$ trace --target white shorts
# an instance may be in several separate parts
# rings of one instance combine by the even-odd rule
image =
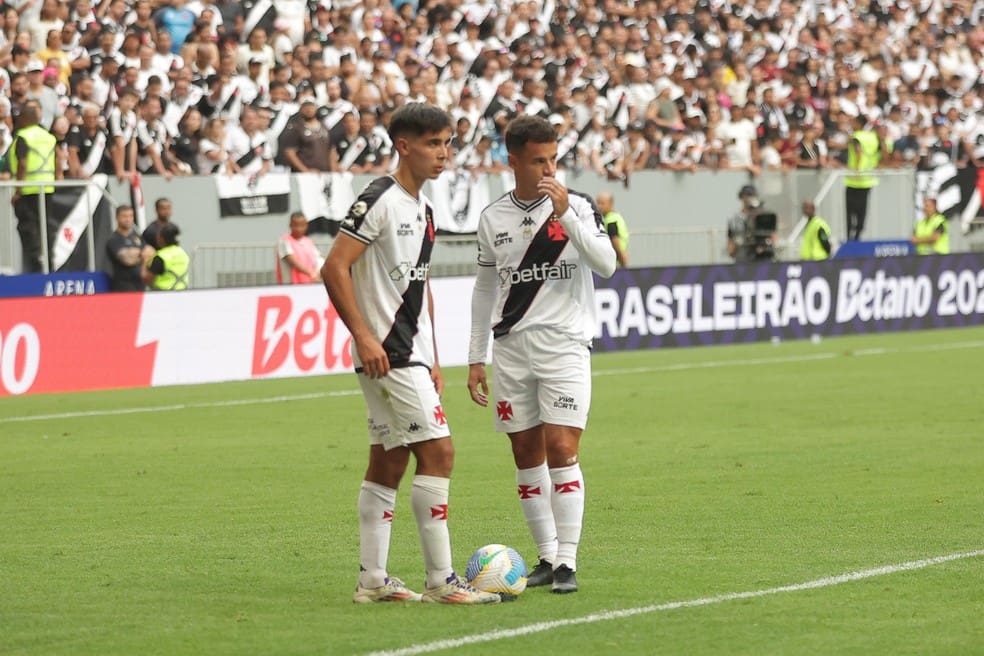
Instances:
[[[591,385],[590,350],[585,344],[547,330],[525,330],[496,339],[493,344],[493,396],[495,415],[495,427],[497,431],[511,433],[528,429],[544,423],[575,427],[583,430],[586,426],[591,397]]]
[[[397,447],[449,436],[450,432],[441,403],[428,369],[422,366],[411,366],[390,370],[384,378],[372,379],[362,373],[358,375],[367,408],[370,445],[381,444],[387,451]]]

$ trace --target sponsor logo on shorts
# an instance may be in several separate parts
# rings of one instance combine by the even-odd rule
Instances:
[[[390,432],[390,428],[388,424],[377,424],[372,419],[368,419],[368,426],[370,433],[379,437],[382,438],[389,436]]]
[[[496,405],[496,411],[500,420],[506,421],[511,419],[513,415],[513,410],[510,403],[507,401],[499,401]]]
[[[440,425],[446,425],[447,423],[446,416],[441,405],[439,405],[434,408],[434,417],[436,422]]]
[[[560,395],[553,403],[554,408],[577,411],[578,405],[574,397],[566,395]]]
[[[500,281],[500,285],[504,287],[527,282],[568,279],[572,278],[574,272],[577,268],[577,264],[572,263],[562,260],[556,264],[544,263],[537,264],[528,268],[516,269],[509,267],[499,270],[498,274]]]

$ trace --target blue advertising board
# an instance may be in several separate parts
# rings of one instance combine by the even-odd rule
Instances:
[[[11,276],[0,276],[0,297],[61,296],[89,295],[110,291],[110,279],[107,273],[101,272],[63,272],[48,274],[27,274]]]

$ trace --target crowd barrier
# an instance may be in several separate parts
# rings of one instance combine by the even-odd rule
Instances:
[[[0,395],[156,386],[351,372],[350,337],[320,285],[158,293],[106,294],[44,298],[0,299]],[[984,253],[955,255],[850,259],[821,262],[676,267],[618,270],[611,279],[597,281],[596,305],[598,321],[596,351],[608,351],[734,343],[984,324]],[[471,277],[433,279],[438,342],[443,366],[467,365],[470,313]]]

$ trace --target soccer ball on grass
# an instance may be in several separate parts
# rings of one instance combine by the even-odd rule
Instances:
[[[513,549],[501,544],[491,544],[482,547],[473,554],[467,565],[466,576],[470,584],[483,591],[498,593],[504,599],[513,599],[526,589],[528,571],[526,564],[522,557]]]

